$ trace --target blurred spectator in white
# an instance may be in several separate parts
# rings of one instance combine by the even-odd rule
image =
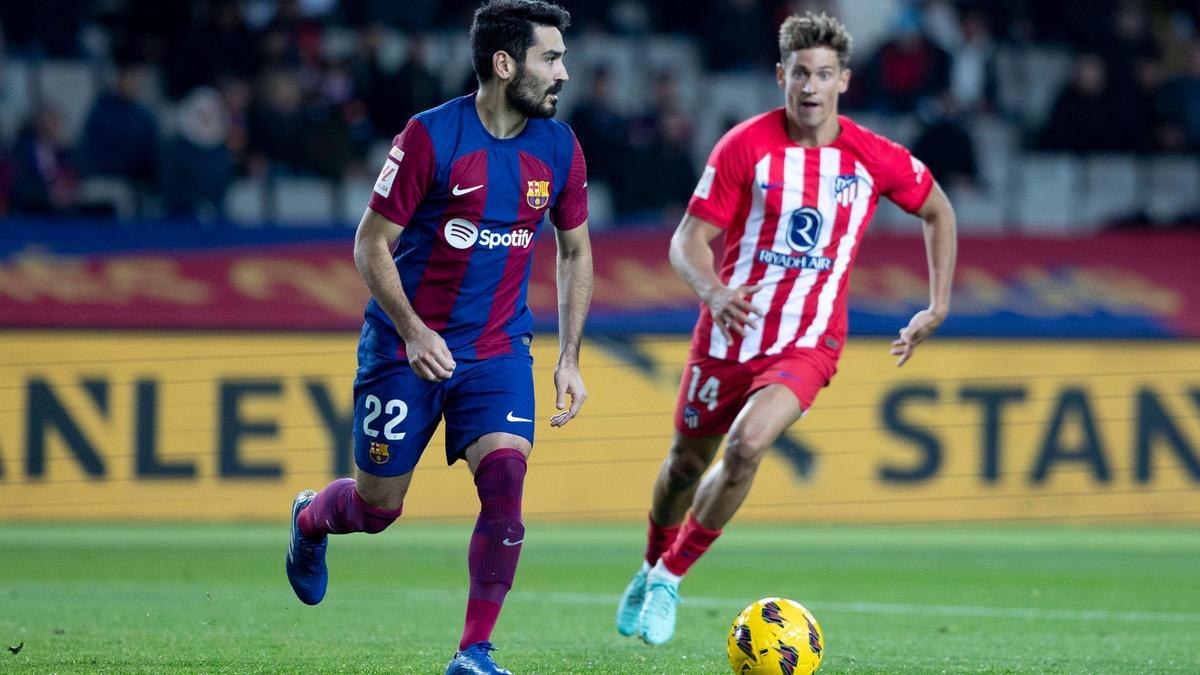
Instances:
[[[882,45],[860,72],[863,78],[870,107],[881,112],[913,113],[921,99],[936,96],[950,85],[950,57],[943,49],[921,32],[921,14],[916,8],[910,7],[901,12],[893,38]]]
[[[594,69],[589,75],[587,92],[575,107],[569,121],[586,156],[589,178],[613,185],[622,172],[625,154],[627,130],[627,121],[615,107],[612,76],[606,67],[601,66]]]
[[[923,103],[919,111],[922,128],[911,148],[913,154],[926,164],[932,174],[945,188],[958,190],[978,188],[979,174],[973,141],[966,127],[961,106],[952,93],[947,91],[940,98]]]
[[[211,88],[203,87],[195,90],[182,100],[178,109],[177,135],[167,143],[164,150],[162,183],[165,209],[169,215],[191,217],[206,221],[220,217],[225,194],[233,179],[233,163],[227,143],[229,135],[229,116],[220,95]]]
[[[1044,149],[1080,152],[1111,147],[1114,142],[1112,137],[1118,134],[1111,121],[1110,99],[1106,95],[1106,71],[1104,61],[1096,54],[1082,53],[1075,60],[1072,79],[1059,94],[1048,120],[1039,135],[1038,145]]]
[[[996,83],[995,47],[992,40],[991,28],[984,13],[977,10],[967,10],[962,15],[960,40],[950,48],[951,61],[950,90],[954,98],[962,108],[968,111],[990,110],[995,99]]]
[[[125,177],[139,183],[152,181],[156,176],[156,157],[158,149],[158,129],[154,115],[143,102],[145,73],[141,65],[123,64],[117,67],[115,86],[99,95],[88,115],[79,144],[83,172],[88,175]]]
[[[1167,150],[1200,152],[1200,40],[1194,40],[1191,44],[1186,70],[1166,82],[1158,98],[1158,105],[1164,120],[1163,145]]]
[[[33,214],[66,213],[74,210],[78,202],[78,173],[72,163],[64,136],[60,113],[48,104],[35,111],[18,136],[12,152],[12,178],[11,201],[13,211]]]

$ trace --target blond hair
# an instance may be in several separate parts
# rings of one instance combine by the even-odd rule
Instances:
[[[848,67],[852,48],[852,39],[845,27],[839,20],[823,12],[817,16],[810,12],[803,15],[796,14],[788,17],[781,26],[779,32],[779,45],[782,63],[786,61],[790,52],[811,48],[826,47],[836,52],[840,66],[844,69]]]

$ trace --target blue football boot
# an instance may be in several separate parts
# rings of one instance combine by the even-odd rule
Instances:
[[[647,591],[640,617],[640,634],[644,642],[653,645],[661,645],[670,640],[675,630],[677,608],[680,602],[679,593],[680,578],[669,573],[660,561],[647,575]]]
[[[317,493],[311,490],[304,490],[298,494],[292,505],[291,532],[286,564],[287,577],[297,597],[306,604],[313,605],[320,603],[326,593],[328,578],[328,572],[325,561],[325,557],[328,537],[324,536],[317,542],[308,539],[301,532],[298,525],[298,516],[303,509],[309,506]]]
[[[511,671],[499,667],[494,661],[490,652],[497,650],[490,642],[484,641],[470,645],[464,649],[457,652],[445,671],[445,675],[512,675]]]
[[[616,616],[616,623],[619,634],[626,636],[631,636],[639,633],[641,628],[640,617],[645,600],[647,588],[647,577],[650,567],[644,560],[642,565],[627,586],[619,603]]]

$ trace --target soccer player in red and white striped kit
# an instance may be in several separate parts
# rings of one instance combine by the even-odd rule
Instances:
[[[624,593],[617,612],[618,631],[658,645],[669,640],[674,632],[680,580],[713,543],[745,499],[761,459],[779,436],[809,410],[818,391],[832,379],[847,333],[846,297],[851,266],[881,196],[922,219],[930,274],[930,305],[914,315],[890,348],[900,366],[947,317],[956,251],[956,217],[947,197],[926,168],[910,151],[838,114],[838,98],[849,87],[851,39],[842,23],[825,14],[790,16],[780,27],[776,78],[784,94],[784,106],[739,123],[717,143],[672,240],[669,260],[702,301],[676,407],[674,440],[655,481],[644,562]],[[723,257],[715,273],[709,241],[724,233]],[[724,438],[726,447],[720,460],[705,474]]]

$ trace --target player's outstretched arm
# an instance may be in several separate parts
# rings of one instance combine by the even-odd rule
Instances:
[[[554,375],[557,409],[562,411],[551,419],[551,426],[563,426],[577,415],[588,395],[579,370],[580,345],[587,313],[591,302],[593,283],[593,264],[587,221],[569,230],[555,230],[558,250],[556,275],[559,315],[560,352]]]
[[[956,215],[947,197],[936,182],[917,215],[922,218],[930,281],[930,305],[913,316],[906,327],[900,330],[898,338],[892,342],[891,354],[899,357],[896,366],[902,366],[912,355],[916,347],[942,324],[948,315],[957,248]]]
[[[354,256],[356,267],[373,296],[392,321],[404,342],[410,366],[419,377],[432,381],[444,380],[450,377],[456,365],[450,352],[441,336],[427,327],[413,309],[406,296],[391,252],[403,228],[372,209],[368,208],[359,224],[355,237]]]
[[[752,328],[758,327],[754,316],[762,316],[764,312],[750,302],[749,297],[759,290],[760,286],[756,285],[731,288],[724,285],[714,271],[714,258],[710,243],[722,230],[708,221],[690,214],[685,215],[672,238],[670,248],[670,262],[680,276],[709,308],[715,325],[728,340],[732,340],[732,332],[745,336],[746,325]]]

